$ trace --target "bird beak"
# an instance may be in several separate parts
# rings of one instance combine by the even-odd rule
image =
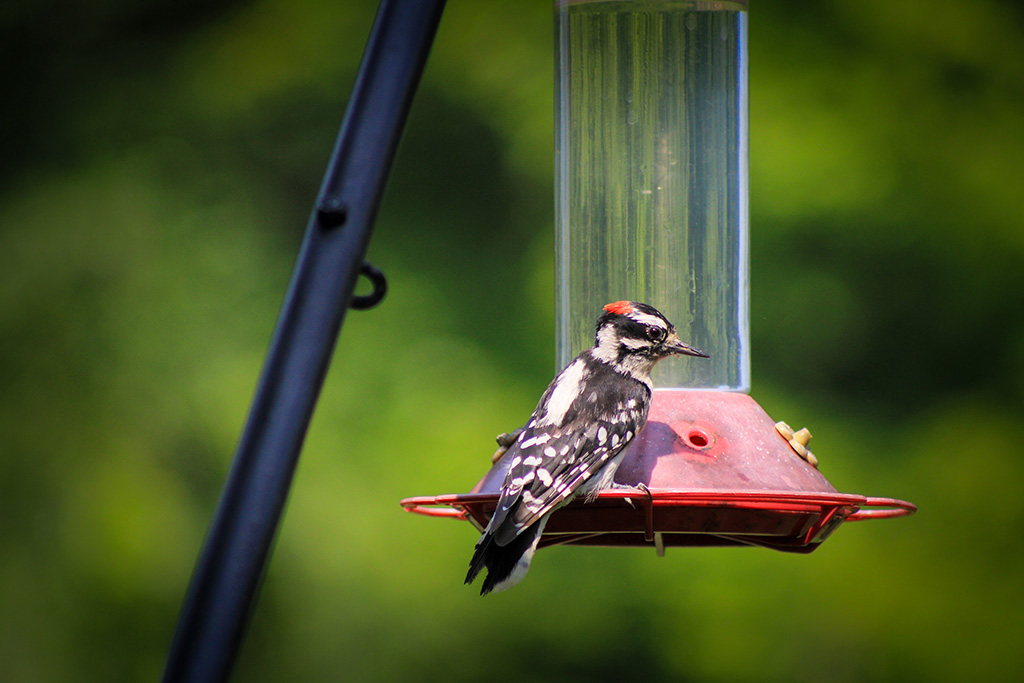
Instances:
[[[711,357],[704,352],[683,342],[674,331],[665,341],[665,350],[672,354],[679,355],[687,355],[705,358]]]

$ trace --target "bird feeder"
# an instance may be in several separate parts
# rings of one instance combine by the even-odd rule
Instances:
[[[800,553],[811,552],[844,522],[902,516],[917,510],[908,502],[839,492],[824,478],[808,445],[810,431],[775,422],[749,395],[747,1],[557,1],[556,203],[556,329],[558,369],[593,343],[593,320],[606,302],[624,299],[649,302],[675,323],[681,337],[709,353],[709,362],[662,362],[654,372],[655,391],[646,427],[634,441],[616,473],[616,483],[635,488],[605,490],[592,502],[575,501],[552,514],[539,545],[652,546],[661,554],[667,546],[753,545]],[[405,499],[401,504],[410,512],[468,520],[482,531],[495,508],[508,463],[500,457],[469,493]]]

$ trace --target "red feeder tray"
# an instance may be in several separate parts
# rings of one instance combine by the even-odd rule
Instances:
[[[746,394],[714,391],[656,390],[647,425],[631,446],[616,474],[616,482],[630,486],[645,485],[648,491],[619,489],[602,491],[591,504],[576,500],[552,514],[540,542],[540,547],[566,544],[600,546],[654,546],[660,555],[667,546],[721,546],[752,545],[799,553],[810,553],[843,522],[911,515],[917,507],[905,501],[839,493],[818,470],[802,458],[761,407]],[[508,465],[502,457],[469,493],[410,498],[400,502],[406,510],[423,515],[467,519],[482,532],[495,508]]]

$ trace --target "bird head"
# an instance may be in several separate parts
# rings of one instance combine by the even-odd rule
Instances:
[[[683,342],[679,337],[674,327],[661,312],[647,304],[629,301],[618,301],[607,305],[597,323],[594,355],[607,362],[622,366],[633,374],[649,374],[655,363],[663,358],[675,355],[686,355],[707,358],[708,354]]]

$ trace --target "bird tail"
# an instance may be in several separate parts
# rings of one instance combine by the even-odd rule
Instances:
[[[472,583],[483,568],[487,567],[487,574],[483,581],[480,595],[485,595],[492,591],[500,591],[512,587],[525,577],[548,518],[544,517],[536,523],[525,529],[505,545],[498,545],[492,532],[486,531],[481,537],[476,546],[465,581],[466,585]]]

